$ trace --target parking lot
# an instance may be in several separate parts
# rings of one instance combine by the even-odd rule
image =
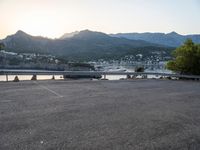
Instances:
[[[85,80],[67,81],[26,81],[14,83],[15,82],[0,82],[0,150],[41,150],[45,149],[52,150],[83,150],[94,149],[105,150],[109,149],[118,150],[167,150],[171,149],[180,150],[200,150],[200,82],[189,81],[155,80],[134,80],[112,81],[89,81]]]

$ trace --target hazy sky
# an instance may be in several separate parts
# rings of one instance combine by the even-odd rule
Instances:
[[[200,34],[200,0],[0,0],[0,39],[14,33],[19,29],[33,35],[40,35],[53,38],[60,37],[63,33],[79,30],[87,29],[109,33],[126,32],[168,32],[175,31],[182,34]]]

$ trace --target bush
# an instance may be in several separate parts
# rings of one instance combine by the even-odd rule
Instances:
[[[135,72],[144,72],[144,67],[136,67],[135,70]]]

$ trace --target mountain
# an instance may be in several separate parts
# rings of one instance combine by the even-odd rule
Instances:
[[[174,47],[177,47],[183,44],[186,39],[190,38],[196,43],[200,43],[200,35],[181,35],[175,32],[167,33],[169,34],[161,33],[150,33],[146,32],[148,33],[125,33],[111,34],[110,36],[114,37],[125,38],[133,40],[142,40],[153,43],[158,44]]]
[[[73,37],[74,35],[79,34],[79,31],[77,31],[70,33],[65,33],[62,37],[61,35],[60,39],[64,39]]]
[[[8,36],[4,39],[1,41],[5,44],[6,50],[7,50],[20,53],[22,52],[25,53],[33,53],[31,52],[40,53],[50,53],[49,49],[46,47],[50,41],[52,41],[51,39],[40,37],[42,36],[32,36],[20,30],[13,35]]]
[[[83,60],[89,60],[105,58],[118,58],[122,57],[126,55],[135,55],[141,53],[144,55],[149,55],[153,51],[157,51],[166,50],[168,54],[173,49],[168,47],[157,44],[150,43],[142,40],[132,40],[124,38],[112,37],[111,36],[101,32],[96,32],[88,30],[84,30],[79,32],[75,32],[72,34],[66,34],[59,39],[50,39],[38,36],[32,36],[22,31],[19,31],[13,35],[7,37],[1,41],[5,44],[6,50],[19,53],[38,53],[51,54],[57,56],[66,58],[72,60],[80,59]]]

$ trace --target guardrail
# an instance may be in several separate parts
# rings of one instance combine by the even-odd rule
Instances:
[[[20,70],[21,71],[15,70],[2,70],[1,72],[0,70],[0,75],[6,75],[6,76],[8,80],[8,75],[43,75],[55,75],[72,76],[104,76],[102,77],[106,78],[106,75],[115,75],[138,76],[138,75],[145,76],[151,75],[156,76],[169,77],[182,78],[189,79],[200,80],[200,76],[194,75],[189,75],[175,74],[163,73],[145,72],[113,72],[95,71],[34,71],[24,70],[26,71]]]

